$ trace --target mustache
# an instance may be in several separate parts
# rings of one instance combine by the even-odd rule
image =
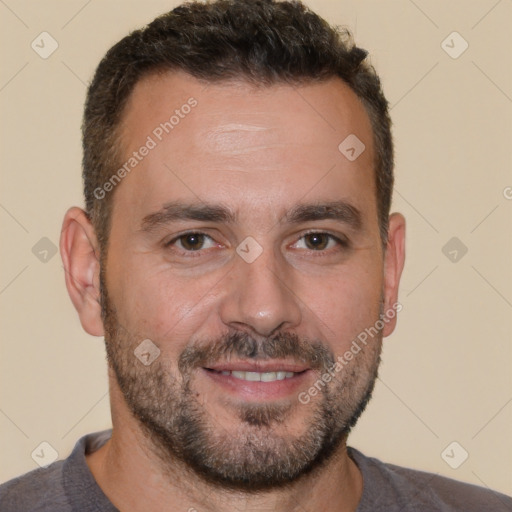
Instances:
[[[209,342],[207,341],[194,342],[183,351],[178,360],[178,367],[181,373],[185,374],[198,367],[204,367],[217,363],[236,359],[251,360],[292,359],[297,362],[305,364],[316,370],[326,370],[335,364],[335,356],[321,341],[310,341],[293,333],[279,333],[271,337],[257,339],[244,332],[233,332]]]

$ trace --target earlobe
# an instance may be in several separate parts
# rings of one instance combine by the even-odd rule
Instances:
[[[77,207],[72,207],[66,212],[62,227],[60,241],[60,250],[65,273],[66,286],[71,299],[79,315],[82,326],[86,332],[94,336],[104,336],[104,331],[101,317],[99,276],[100,270],[100,258],[96,235],[93,227],[84,211]]]
[[[389,336],[395,328],[398,311],[402,309],[398,299],[398,292],[400,280],[405,261],[405,218],[399,213],[393,213],[389,218],[388,239],[385,257],[384,272],[384,305],[385,325],[383,332],[383,336]]]

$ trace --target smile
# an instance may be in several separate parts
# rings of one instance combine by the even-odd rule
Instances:
[[[257,382],[271,382],[278,381],[291,378],[296,374],[295,372],[285,371],[259,372],[249,371],[224,371],[216,372],[226,376],[230,375],[237,379],[248,381]]]
[[[265,361],[229,361],[212,364],[202,369],[209,382],[208,387],[212,385],[221,389],[231,395],[243,400],[270,401],[293,397],[302,389],[306,388],[312,377],[311,369],[303,363],[281,360]]]

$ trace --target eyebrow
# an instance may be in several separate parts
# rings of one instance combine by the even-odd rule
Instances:
[[[178,220],[191,220],[207,222],[231,224],[236,223],[237,217],[235,212],[223,205],[200,203],[169,202],[164,205],[161,210],[147,215],[142,219],[140,231],[151,232],[159,227]],[[359,209],[345,201],[334,201],[296,205],[281,218],[280,223],[297,224],[310,221],[333,220],[344,223],[355,230],[360,230],[362,225],[362,215]]]
[[[333,201],[333,202],[309,204],[300,204],[291,209],[285,217],[287,222],[292,224],[313,221],[326,220],[330,219],[345,223],[354,230],[360,230],[362,226],[362,215],[359,209],[352,205],[344,201]]]
[[[165,204],[160,211],[146,215],[143,219],[141,225],[141,231],[150,232],[161,226],[177,220],[191,220],[220,223],[234,223],[236,220],[236,216],[231,210],[224,206],[220,205],[213,205],[202,203],[197,203],[191,204],[179,202],[171,202]]]

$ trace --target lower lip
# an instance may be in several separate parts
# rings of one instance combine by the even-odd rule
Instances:
[[[310,378],[311,370],[307,370],[300,373],[296,373],[293,377],[280,380],[276,380],[271,382],[251,381],[236,378],[231,375],[224,375],[218,372],[202,368],[202,372],[215,383],[221,386],[231,394],[247,400],[274,400],[287,398],[291,395],[296,395],[300,390],[307,388],[307,382]]]

